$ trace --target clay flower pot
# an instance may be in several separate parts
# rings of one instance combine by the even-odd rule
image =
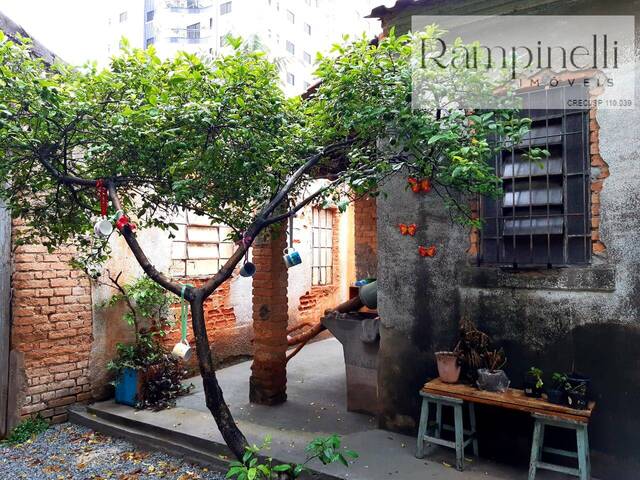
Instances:
[[[459,364],[457,355],[453,352],[435,352],[439,377],[444,383],[457,383],[459,379],[461,368]]]

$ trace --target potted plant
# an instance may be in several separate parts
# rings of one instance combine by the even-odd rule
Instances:
[[[578,409],[585,409],[588,405],[588,399],[589,389],[591,378],[574,372],[566,375],[567,379],[566,391],[567,397],[567,403],[570,407]]]
[[[478,369],[483,368],[484,364],[483,358],[485,354],[490,348],[491,341],[488,335],[477,329],[475,325],[469,321],[461,321],[459,340],[453,351],[455,352],[461,365],[461,374],[465,382],[475,385],[478,378]]]
[[[531,367],[525,375],[524,384],[524,391],[526,396],[535,398],[539,398],[542,396],[544,383],[542,379],[542,370],[536,367]]]
[[[510,382],[502,368],[506,363],[506,359],[503,349],[486,351],[483,357],[486,368],[482,368],[478,369],[478,375],[477,386],[482,390],[494,392],[503,392],[507,390]]]
[[[135,341],[131,343],[117,343],[116,348],[116,355],[107,365],[107,369],[115,374],[115,402],[139,408],[150,408],[158,410],[172,406],[178,396],[188,393],[193,386],[183,386],[182,382],[187,372],[181,368],[177,359],[170,355],[160,341],[172,325],[169,314],[169,298],[165,291],[145,275],[130,284],[122,285],[119,281],[121,274],[113,278],[109,276],[110,284],[104,284],[116,289],[118,293],[112,296],[103,306],[112,306],[123,301],[128,308],[123,318],[135,331]]]
[[[567,382],[567,377],[564,373],[554,372],[552,375],[552,382],[550,388],[547,389],[547,398],[549,402],[556,404],[561,405],[566,403],[566,399],[567,391],[570,387]]]
[[[439,377],[444,383],[457,383],[460,377],[461,367],[457,352],[451,351],[441,351],[435,353]]]

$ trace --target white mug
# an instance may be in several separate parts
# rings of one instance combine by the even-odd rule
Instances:
[[[186,341],[179,341],[174,347],[172,351],[172,355],[177,358],[180,358],[187,362],[191,359],[193,352],[188,342]]]
[[[113,231],[113,225],[111,221],[106,218],[101,218],[103,219],[98,220],[94,226],[94,231],[97,236],[101,238],[107,238]]]

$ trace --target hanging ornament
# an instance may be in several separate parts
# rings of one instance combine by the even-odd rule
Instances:
[[[255,264],[248,260],[249,254],[249,249],[252,242],[252,237],[245,234],[243,234],[242,239],[237,243],[242,245],[245,248],[244,261],[239,273],[243,277],[252,277],[256,273],[256,269]]]
[[[428,193],[431,189],[431,183],[429,179],[418,179],[414,177],[409,177],[407,180],[409,185],[411,189],[414,193],[421,193],[419,192]]]
[[[174,347],[172,351],[172,355],[187,362],[191,359],[193,352],[191,347],[187,339],[188,305],[184,297],[187,286],[188,288],[193,286],[188,284],[182,286],[180,299],[181,305],[181,339]]]
[[[113,231],[113,223],[107,218],[108,202],[108,192],[103,180],[97,180],[96,185],[97,193],[100,205],[101,217],[94,226],[95,235],[101,238],[108,238]]]
[[[289,268],[301,264],[302,260],[300,255],[293,246],[293,215],[289,219],[289,247],[284,249],[283,254],[283,259],[288,269]]]
[[[122,211],[118,211],[117,215],[116,224],[116,228],[122,232],[127,226],[131,231],[135,231],[137,227],[134,223],[130,222],[130,220]]]
[[[429,247],[419,246],[418,249],[419,255],[422,257],[433,257],[436,255],[437,251],[436,246],[433,245]]]
[[[417,230],[417,226],[415,223],[407,225],[402,223],[398,225],[398,226],[400,233],[404,236],[408,235],[410,236],[414,236]]]

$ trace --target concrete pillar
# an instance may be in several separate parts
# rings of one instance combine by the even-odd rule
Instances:
[[[254,353],[250,386],[250,402],[259,404],[275,405],[286,401],[286,365],[288,310],[287,290],[288,272],[282,257],[286,244],[286,226],[282,225],[276,232],[262,235],[254,242],[253,261],[257,270],[253,278],[253,315],[254,337]]]

